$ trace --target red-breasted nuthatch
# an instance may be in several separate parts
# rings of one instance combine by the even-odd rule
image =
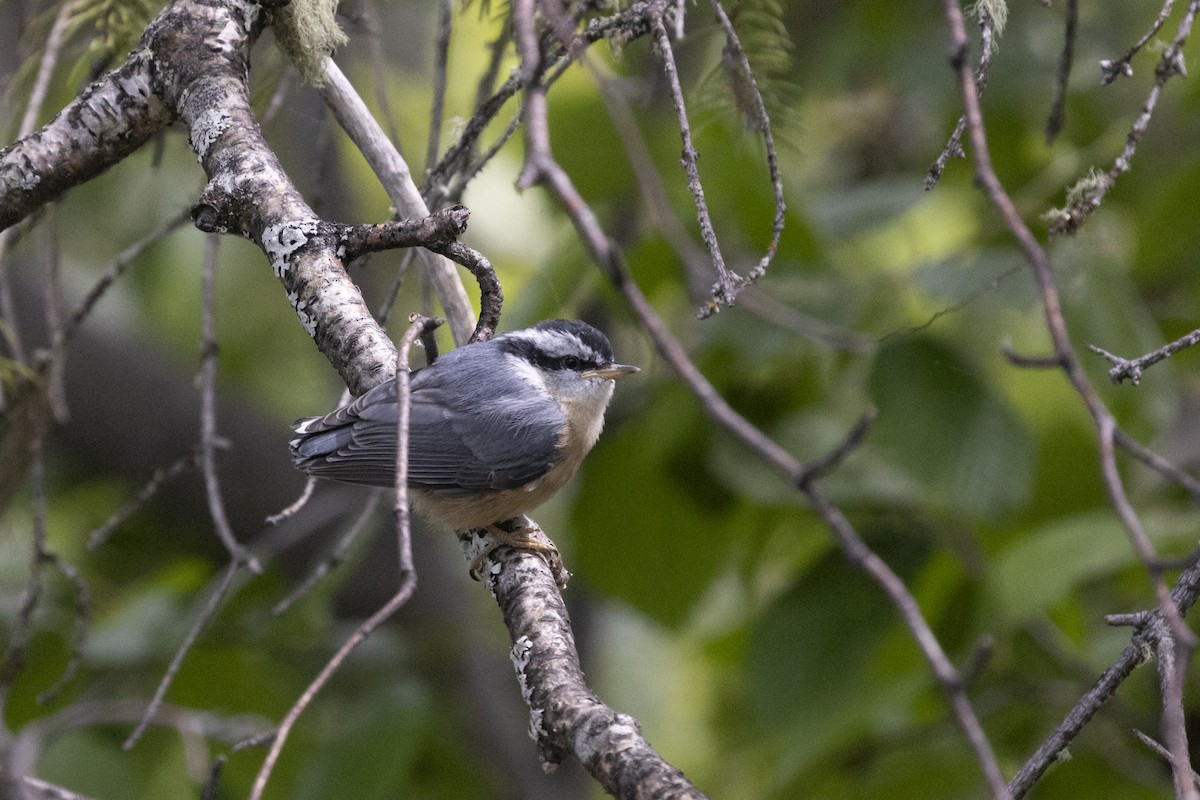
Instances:
[[[569,481],[599,437],[616,379],[640,370],[636,367],[615,363],[608,337],[587,323],[573,320],[547,320],[529,328],[496,336],[491,340],[459,347],[412,374],[408,466],[408,482],[415,509],[433,521],[460,531],[489,527],[523,514],[540,505]],[[309,474],[342,482],[386,487],[394,485],[397,438],[397,388],[390,380],[326,416],[299,420],[290,443],[295,466]],[[521,537],[511,543],[528,546]]]

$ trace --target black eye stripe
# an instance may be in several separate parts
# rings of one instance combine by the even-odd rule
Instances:
[[[547,370],[567,370],[580,371],[597,366],[590,361],[574,355],[560,356],[554,356],[538,351],[534,351],[533,355],[535,363],[540,367]]]
[[[573,371],[578,372],[601,368],[612,362],[611,347],[602,333],[581,322],[565,320],[552,320],[544,322],[533,328],[499,336],[494,341],[502,350],[527,362],[544,371]]]

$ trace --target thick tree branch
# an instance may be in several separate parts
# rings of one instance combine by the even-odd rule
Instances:
[[[530,708],[530,734],[537,743],[544,767],[548,770],[572,753],[609,794],[622,800],[657,798],[676,800],[700,800],[705,797],[684,775],[661,758],[641,735],[637,721],[606,706],[586,687],[568,614],[553,573],[545,559],[530,551],[500,546],[489,556],[485,579],[502,612],[513,642],[511,657],[523,695]]]
[[[171,106],[156,92],[154,76],[157,66],[154,55],[143,43],[122,66],[91,84],[45,126],[0,151],[0,230],[4,230],[60,196],[69,189],[95,177],[134,152],[173,120]]]

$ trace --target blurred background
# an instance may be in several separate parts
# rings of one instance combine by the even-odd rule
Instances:
[[[864,444],[822,483],[869,543],[905,580],[952,659],[965,665],[982,641],[994,646],[969,691],[1009,778],[1130,640],[1102,617],[1154,605],[1149,579],[1105,500],[1091,422],[1061,373],[1011,367],[1000,347],[1040,356],[1049,346],[1029,269],[962,161],[951,161],[933,192],[922,183],[961,112],[941,5],[751,0],[731,7],[771,115],[788,210],[780,253],[766,277],[734,307],[702,322],[695,315],[711,283],[683,170],[676,116],[649,40],[594,45],[550,90],[553,151],[624,251],[636,279],[700,368],[738,410],[804,461],[824,455],[869,407],[880,413]],[[506,293],[505,331],[553,316],[584,317],[611,335],[618,359],[645,371],[619,386],[604,435],[573,484],[535,515],[575,573],[567,594],[589,683],[610,706],[638,718],[649,741],[714,799],[983,797],[985,784],[922,655],[879,589],[847,561],[797,492],[714,423],[660,359],[546,192],[514,189],[524,150],[518,134],[470,183],[462,200],[473,212],[465,240],[496,264]],[[208,737],[156,725],[130,753],[120,745],[225,568],[196,469],[189,469],[91,550],[87,537],[161,470],[192,452],[198,433],[202,235],[187,224],[146,248],[101,300],[69,350],[64,377],[69,417],[50,432],[46,469],[48,545],[78,570],[90,593],[89,625],[77,674],[50,703],[37,702],[67,666],[77,625],[73,585],[48,569],[26,655],[3,709],[6,737],[42,730],[37,774],[92,798],[196,797],[212,756],[279,719],[344,638],[396,589],[390,515],[374,514],[335,571],[280,616],[270,610],[332,551],[368,501],[368,492],[322,484],[306,510],[276,529],[263,524],[302,490],[285,446],[293,419],[330,410],[344,387],[302,329],[261,251],[234,236],[220,240],[218,293],[220,476],[235,535],[272,553],[263,576],[242,579],[186,658],[166,698],[170,709],[212,716]],[[266,795],[281,798],[591,798],[602,794],[574,763],[541,775],[494,601],[471,579],[452,535],[417,532],[417,597],[353,655],[297,725]],[[1197,327],[1200,87],[1180,78],[1168,84],[1134,161],[1082,232],[1048,242],[1073,339],[1133,358]],[[1064,4],[1015,3],[982,101],[997,172],[1039,237],[1072,182],[1115,159],[1153,83],[1160,46],[1135,58],[1133,76],[1101,88],[1098,60],[1122,55],[1153,22],[1159,3],[1082,4],[1063,133],[1046,143],[1064,31]],[[44,341],[46,276],[58,265],[63,307],[71,308],[124,250],[190,208],[205,180],[183,135],[172,131],[21,228],[7,255],[21,334],[30,348]],[[687,5],[686,37],[675,44],[708,198],[726,261],[745,273],[769,242],[773,203],[763,145],[722,62],[723,37],[709,5]],[[268,139],[309,202],[325,219],[369,223],[390,217],[388,199],[316,94],[290,71],[267,33],[252,51],[251,90]],[[345,2],[339,12],[351,42],[336,57],[421,177],[426,169],[438,3]],[[1133,732],[1159,733],[1157,675],[1140,669],[1029,796],[1168,798],[1171,774]],[[1084,355],[1090,377],[1127,431],[1186,469],[1200,462],[1198,355],[1187,351],[1149,371],[1139,387],[1110,385],[1104,360]],[[80,1],[41,119],[52,116],[92,77],[121,62],[158,0]],[[435,136],[443,153],[473,113],[478,81],[507,22],[507,4],[453,3],[445,117]],[[13,141],[58,4],[0,1],[0,129]],[[1133,502],[1160,551],[1178,556],[1195,547],[1199,521],[1189,497],[1134,463],[1122,463]],[[24,488],[0,517],[0,642],[12,631],[29,575],[34,496]],[[384,301],[405,256],[391,252],[348,267],[374,309]],[[263,752],[253,747],[230,756],[219,796],[245,797]],[[391,331],[431,302],[415,270],[405,276]],[[483,138],[494,142],[519,108],[512,100]],[[1186,697],[1189,727],[1196,740],[1196,696]],[[101,724],[69,724],[91,710]],[[508,47],[499,79],[517,64]]]

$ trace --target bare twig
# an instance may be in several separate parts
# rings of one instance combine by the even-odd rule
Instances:
[[[6,790],[22,779],[29,786],[40,787],[44,782],[36,777],[36,769],[42,756],[58,738],[79,735],[81,730],[95,726],[107,726],[137,722],[144,712],[141,701],[126,699],[91,699],[73,703],[60,710],[27,722],[9,741],[0,756],[0,783]],[[159,706],[152,723],[176,730],[185,740],[208,739],[220,742],[235,743],[262,729],[264,721],[253,715],[240,715],[226,718],[210,713],[164,705]],[[27,798],[26,793],[16,797]]]
[[[1190,34],[1196,16],[1200,9],[1200,4],[1192,0],[1188,5],[1179,23],[1173,41],[1165,48],[1155,71],[1155,80],[1138,116],[1131,127],[1122,150],[1106,172],[1094,171],[1080,181],[1068,191],[1066,208],[1049,210],[1045,216],[1050,222],[1049,230],[1052,234],[1075,233],[1098,207],[1119,176],[1128,170],[1141,140],[1147,131],[1162,91],[1168,81],[1177,75],[1186,75],[1183,48]],[[1133,74],[1127,60],[1114,62],[1101,61],[1106,83],[1114,79],[1118,73]],[[1160,26],[1171,9],[1169,1],[1160,13],[1156,26]],[[1129,59],[1143,44],[1142,40],[1126,55]],[[1156,27],[1146,37],[1153,36]]]
[[[1156,641],[1156,662],[1158,666],[1163,709],[1162,718],[1162,730],[1172,757],[1170,761],[1174,780],[1175,796],[1180,800],[1197,800],[1198,795],[1188,749],[1188,741],[1183,703],[1183,688],[1193,643],[1179,641],[1167,631]]]
[[[1190,475],[1140,443],[1135,440],[1119,428],[1115,433],[1115,442],[1148,467],[1157,472],[1165,479],[1181,487],[1193,495],[1194,500],[1200,501],[1200,480]]]
[[[690,125],[671,43],[662,15],[657,15],[652,20],[652,30],[675,109],[683,144],[681,162],[688,176],[688,185],[696,209],[701,237],[705,244],[717,276],[712,292],[712,301],[700,315],[707,316],[718,311],[721,307],[731,305],[747,280],[727,267],[721,252],[708,208],[697,164],[699,155],[693,143]]]
[[[242,568],[242,563],[235,559],[228,564],[222,576],[174,654],[151,699],[133,730],[123,743],[123,748],[128,751],[135,746],[147,728],[156,718],[160,711],[165,695],[182,665],[183,661],[233,585],[234,580]]]
[[[1161,607],[1157,610],[1130,615],[1121,623],[1137,626],[1131,642],[1097,681],[1091,689],[1080,698],[1051,735],[1044,741],[1013,778],[1009,785],[1014,798],[1022,798],[1052,764],[1057,762],[1072,741],[1136,668],[1147,660],[1155,648],[1155,642],[1165,634],[1169,635],[1166,619]],[[1171,592],[1172,599],[1180,614],[1186,613],[1200,595],[1200,563],[1193,563],[1184,569]]]
[[[47,562],[46,523],[47,507],[44,476],[44,458],[41,439],[34,442],[35,452],[29,469],[33,502],[32,536],[29,572],[14,621],[11,626],[3,659],[0,663],[0,709],[7,708],[8,693],[17,674],[23,666],[28,643],[33,633],[33,617],[44,591],[43,570]]]
[[[91,612],[90,592],[80,573],[70,562],[49,548],[47,540],[47,520],[48,510],[45,480],[45,462],[40,438],[34,444],[35,451],[30,467],[31,492],[33,499],[32,542],[29,573],[16,616],[9,632],[9,640],[0,664],[0,709],[7,708],[7,695],[17,674],[23,666],[27,647],[33,632],[33,618],[45,589],[45,568],[48,564],[58,570],[71,585],[74,595],[75,615],[69,660],[62,673],[50,688],[38,695],[38,703],[45,703],[57,696],[76,674],[81,657],[83,644],[90,626]]]
[[[298,498],[288,506],[265,518],[265,525],[274,526],[290,518],[300,511],[307,503],[312,495],[318,481],[314,476],[309,476]]]
[[[216,270],[218,257],[219,237],[210,233],[206,238],[202,288],[202,358],[200,378],[201,396],[200,442],[199,453],[209,510],[216,532],[235,564],[243,564],[255,574],[262,571],[256,558],[237,541],[227,517],[216,468],[216,452],[218,445],[216,414],[216,373],[218,348],[215,325],[216,285]]]
[[[434,43],[434,60],[432,97],[425,165],[427,174],[437,162],[441,136],[445,104],[447,83],[448,52],[452,30],[453,0],[444,0],[439,4],[438,25],[438,33]]]
[[[351,546],[376,512],[381,495],[379,491],[372,491],[355,519],[342,535],[329,555],[321,560],[305,579],[272,607],[271,613],[276,616],[282,614],[298,600],[306,595],[327,575],[334,570],[344,561]]]
[[[48,91],[50,82],[64,42],[70,15],[75,6],[75,2],[64,2],[60,7],[46,41],[43,54],[18,133],[18,139],[26,137],[34,130]],[[0,323],[7,322],[5,336],[16,362],[25,363],[27,359],[19,329],[7,268],[7,253],[12,234],[9,229],[0,230]],[[3,407],[3,397],[0,391],[0,407]]]
[[[1078,0],[1067,0],[1065,15],[1065,25],[1063,45],[1057,76],[1055,98],[1046,124],[1046,141],[1050,145],[1061,131],[1064,123],[1065,112],[1070,76],[1073,64],[1078,24]]]
[[[470,212],[464,206],[452,206],[420,218],[400,220],[375,224],[349,225],[322,223],[318,224],[318,232],[327,231],[337,238],[338,246],[347,262],[367,254],[400,248],[423,247],[439,252],[466,230]]]
[[[232,755],[246,749],[268,745],[274,738],[275,734],[273,730],[254,734],[234,743],[228,751],[218,754],[212,761],[209,767],[209,776],[201,790],[200,800],[219,800],[222,796],[219,789],[220,780],[225,766]]]
[[[367,0],[357,5],[365,27],[369,61],[373,75],[374,94],[390,140],[399,150],[401,142],[394,115],[392,111],[387,70],[388,57],[383,48],[384,24],[380,14],[378,3],[373,0]]]
[[[1133,72],[1131,61],[1151,39],[1155,37],[1168,18],[1173,8],[1175,0],[1165,0],[1154,22],[1144,35],[1121,57],[1117,59],[1105,59],[1100,62],[1102,73],[1101,85],[1108,85],[1121,75],[1132,76]]]
[[[70,342],[95,305],[114,282],[122,276],[131,263],[149,247],[170,235],[190,221],[190,209],[185,209],[167,221],[157,229],[124,249],[110,264],[106,270],[86,294],[76,305],[62,327],[55,334],[55,345],[60,347]]]
[[[877,415],[877,410],[872,408],[863,414],[834,448],[818,459],[805,465],[793,478],[795,486],[806,490],[812,482],[830,474],[843,462],[846,457],[862,443],[869,427]]]
[[[396,377],[398,396],[398,434],[394,512],[399,548],[400,584],[396,593],[377,611],[359,626],[330,659],[292,706],[280,723],[252,787],[250,800],[260,800],[284,745],[298,718],[346,660],[352,651],[408,601],[416,587],[416,575],[412,560],[407,479],[408,445],[408,432],[410,409],[409,372],[407,367],[408,355],[414,341],[427,328],[441,324],[442,320],[413,315],[410,325],[398,346]]]
[[[1168,358],[1180,350],[1197,345],[1200,341],[1200,328],[1149,353],[1133,360],[1126,360],[1094,345],[1088,346],[1091,351],[1101,356],[1115,366],[1108,372],[1113,382],[1118,385],[1128,378],[1134,386],[1139,385],[1143,370]]]
[[[23,776],[22,781],[23,785],[29,789],[37,791],[39,800],[94,800],[90,796],[81,794],[33,776]]]
[[[762,134],[766,158],[774,195],[774,216],[772,221],[771,236],[765,253],[755,268],[748,274],[747,279],[752,282],[760,278],[773,260],[784,228],[786,205],[784,200],[782,176],[779,169],[770,119],[748,59],[731,21],[720,0],[712,0],[712,5],[725,32],[727,43],[726,49],[736,60],[751,94],[755,116],[755,126]]]
[[[91,596],[86,582],[78,570],[58,553],[48,552],[46,557],[71,585],[74,596],[73,630],[70,641],[70,653],[68,662],[60,676],[50,687],[38,694],[37,703],[44,705],[54,700],[73,679],[77,672],[83,657],[83,647],[91,626]]]
[[[61,270],[61,255],[57,233],[58,217],[56,204],[49,204],[43,224],[38,228],[39,256],[43,278],[43,298],[42,305],[46,328],[50,333],[51,343],[50,347],[35,354],[34,363],[43,376],[46,400],[56,422],[65,423],[70,416],[66,401],[65,378],[65,348],[62,337],[63,325],[62,315],[63,297]]]
[[[950,158],[966,158],[961,141],[968,124],[967,115],[963,114],[959,119],[953,132],[943,149],[927,173],[924,183],[926,191],[935,188]],[[981,95],[986,88],[990,75],[990,60],[995,49],[993,45],[995,32],[991,15],[977,5],[980,10],[979,23],[981,35],[980,57],[974,77],[977,94]]]
[[[467,343],[489,340],[499,324],[503,302],[503,294],[501,285],[489,260],[481,253],[459,241],[455,240],[439,250],[443,255],[468,269],[476,278],[481,291],[480,310],[479,319]]]
[[[1174,759],[1170,751],[1158,742],[1143,732],[1135,729],[1133,732],[1138,739],[1155,753],[1165,759],[1168,763],[1173,765]],[[1193,783],[1200,784],[1200,774],[1193,770],[1192,774]]]
[[[1014,366],[1029,369],[1064,369],[1063,359],[1058,355],[1042,356],[1033,356],[1020,353],[1013,349],[1011,342],[1005,341],[1001,346],[1002,353],[1007,361]]]

